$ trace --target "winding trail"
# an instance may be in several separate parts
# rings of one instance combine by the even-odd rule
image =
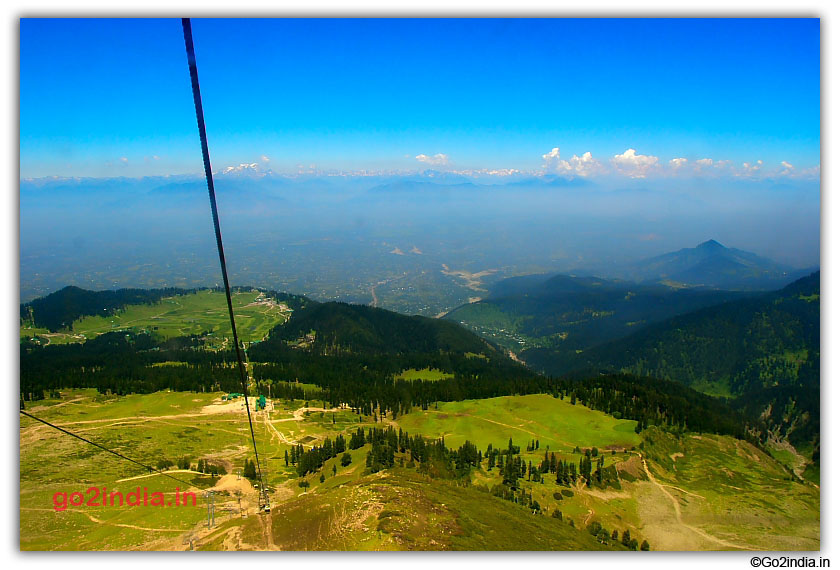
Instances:
[[[153,473],[146,474],[120,479],[114,481],[117,483],[129,481],[162,475],[162,473],[155,472]],[[185,469],[178,469],[174,470],[163,471],[167,474],[176,473],[189,473],[199,475],[203,475],[203,473],[196,471]]]
[[[338,412],[343,410],[340,408],[331,408],[331,409],[315,407],[301,407],[293,411],[293,417],[277,419],[273,420],[269,418],[267,414],[263,417],[265,422],[272,432],[272,436],[276,436],[283,443],[290,445],[298,445],[299,443],[290,439],[273,425],[276,422],[299,422],[304,421],[306,412]],[[314,444],[301,444],[305,447],[313,448]]]
[[[282,420],[272,420],[266,415],[264,418],[265,424],[269,427],[271,432],[272,438],[276,438],[280,440],[280,442],[289,445],[296,445],[296,442],[289,439],[273,425],[272,421],[284,421]]]
[[[30,408],[30,411],[35,412],[39,412],[43,410],[50,410],[58,408],[63,406],[81,401],[86,397],[80,396],[69,400],[60,402],[60,403],[52,405],[45,405],[37,406]]]
[[[758,550],[750,547],[729,542],[721,539],[710,534],[703,530],[688,524],[683,521],[679,501],[670,493],[666,490],[666,486],[676,488],[682,491],[684,490],[668,485],[664,485],[658,481],[649,469],[645,458],[640,454],[638,454],[640,458],[645,472],[651,482],[660,489],[665,496],[673,503],[677,524],[695,533],[704,539],[727,548],[732,548],[740,550]]]
[[[454,415],[466,416],[478,420],[484,421],[498,425],[515,430],[521,431],[535,437],[536,439],[551,440],[573,447],[573,444],[567,441],[551,430],[549,429],[548,434],[544,433],[542,434],[531,431],[520,426],[515,426],[487,418],[463,412],[460,412]],[[426,410],[426,412],[451,415],[439,410]],[[536,423],[530,421],[526,423]]]
[[[132,529],[150,532],[160,532],[185,533],[186,531],[182,529],[153,528],[127,524],[104,521],[93,516],[84,511],[75,509],[67,509],[61,512],[74,512],[85,516],[93,523]],[[21,510],[42,511],[54,511],[54,509],[44,508],[21,507]]]

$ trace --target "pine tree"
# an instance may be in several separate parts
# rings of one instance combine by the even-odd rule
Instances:
[[[250,460],[246,457],[245,462],[244,469],[243,473],[246,478],[251,479],[256,479],[257,475],[256,470],[256,466],[255,462]]]
[[[629,529],[623,532],[621,541],[623,545],[628,546],[629,546],[631,538],[631,535]]]

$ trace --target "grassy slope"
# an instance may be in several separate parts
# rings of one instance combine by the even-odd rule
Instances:
[[[639,443],[640,438],[634,431],[636,421],[618,420],[599,412],[546,395],[532,395],[441,403],[436,409],[416,410],[409,414],[398,418],[399,426],[411,433],[420,433],[428,437],[444,437],[449,447],[459,447],[467,438],[483,450],[489,445],[506,447],[509,437],[524,450],[531,439],[539,440],[543,451],[548,445],[553,450],[571,451],[575,446],[587,447],[591,446],[602,447],[610,445],[629,448]]]
[[[275,544],[283,550],[618,550],[616,545],[601,545],[588,533],[553,518],[533,515],[527,509],[494,497],[474,487],[460,487],[448,482],[428,479],[409,469],[396,469],[391,471],[367,476],[342,486],[309,493],[276,507],[271,513],[272,537]],[[253,516],[242,526],[240,540],[247,544],[258,544],[263,538],[264,522]],[[217,536],[209,539],[203,548],[216,549],[222,545],[226,529],[221,529]]]
[[[683,522],[702,529],[723,540],[763,550],[816,550],[820,543],[820,492],[814,485],[795,482],[789,472],[769,456],[748,443],[723,436],[691,434],[680,438],[655,429],[645,431],[645,452],[654,475],[660,483],[674,486],[667,489],[680,502]],[[648,530],[666,536],[668,527]],[[642,499],[639,504],[644,506],[648,499]]]
[[[320,472],[306,476],[312,487],[304,494],[292,469],[282,459],[291,442],[318,443],[322,438],[373,425],[370,417],[359,418],[348,410],[302,412],[303,401],[276,402],[273,411],[254,413],[254,425],[267,479],[274,491],[271,533],[280,548],[395,549],[593,548],[588,535],[566,526],[570,518],[579,530],[592,521],[650,542],[654,549],[718,549],[724,547],[689,527],[738,546],[760,548],[817,548],[819,544],[819,490],[793,481],[779,464],[753,447],[728,437],[687,435],[680,439],[649,428],[639,437],[630,423],[547,396],[522,396],[439,405],[439,410],[419,411],[397,419],[403,428],[431,436],[447,433],[447,443],[452,448],[468,437],[481,445],[506,446],[509,437],[522,446],[524,458],[538,464],[547,446],[566,460],[577,463],[582,455],[571,452],[574,446],[618,447],[617,453],[605,452],[606,464],[619,466],[622,488],[594,489],[578,486],[571,497],[554,498],[561,489],[547,473],[544,483],[519,481],[547,511],[562,510],[566,524],[546,516],[532,516],[527,509],[488,495],[485,490],[500,481],[498,470],[475,469],[470,488],[422,477],[412,469],[397,468],[375,475],[363,475],[367,446],[352,452],[352,464],[341,468],[337,458],[328,460]],[[21,417],[21,549],[187,549],[186,536],[196,535],[199,548],[268,547],[264,517],[240,518],[222,510],[235,504],[235,498],[226,492],[217,497],[219,530],[203,537],[204,502],[200,495],[197,507],[179,509],[75,507],[59,514],[52,510],[52,493],[105,485],[127,493],[138,486],[171,492],[178,483],[156,476],[117,482],[141,474],[143,470]],[[241,467],[249,448],[247,424],[240,400],[225,411],[205,405],[220,405],[220,394],[161,393],[108,399],[90,390],[65,393],[62,402],[48,400],[31,409],[36,414],[149,463],[182,455],[223,460],[230,468]],[[643,435],[648,468],[674,499],[670,499],[644,474],[638,454]],[[205,488],[211,481],[186,472],[179,475]],[[542,448],[526,453],[525,444],[538,437]],[[681,504],[682,523],[675,518],[674,498]]]
[[[397,379],[410,380],[435,381],[454,377],[454,374],[450,373],[446,373],[434,368],[426,368],[424,369],[406,369],[396,376]]]
[[[50,334],[44,329],[35,329],[28,325],[21,326],[21,337],[38,335],[45,336],[53,343],[82,342],[87,338],[115,330],[145,330],[156,333],[166,338],[211,332],[220,337],[231,336],[225,294],[208,290],[186,295],[165,298],[155,305],[131,305],[114,315],[104,317],[96,316],[86,316],[73,323],[73,330]],[[277,305],[252,305],[259,295],[259,291],[233,293],[233,301],[239,336],[246,342],[263,339],[272,327],[288,319],[289,313]]]
[[[197,508],[174,509],[164,508],[71,507],[57,514],[53,508],[53,494],[59,492],[83,491],[92,486],[129,493],[139,484],[150,492],[161,491],[171,494],[180,483],[157,475],[124,481],[120,480],[147,474],[142,469],[22,416],[20,437],[21,527],[21,550],[184,549],[183,543],[174,540],[198,529],[207,512],[203,497],[199,494]],[[205,410],[205,406],[222,404],[221,393],[206,394],[171,392],[113,397],[98,395],[95,390],[64,391],[62,400],[45,400],[30,408],[29,412],[152,466],[161,458],[174,460],[187,455],[194,465],[199,458],[221,461],[232,472],[253,455],[242,398],[228,405],[228,409]],[[294,467],[285,467],[284,452],[290,449],[292,441],[304,440],[316,444],[322,437],[352,430],[359,426],[358,418],[348,410],[331,413],[311,412],[297,421],[290,412],[303,406],[303,401],[288,401],[267,412],[253,412],[255,433],[267,482],[285,497],[302,492],[294,483]],[[204,488],[212,484],[210,478],[191,473],[174,474]],[[364,463],[364,449],[354,452],[354,467]],[[216,504],[229,503],[234,498],[226,496]]]
[[[128,549],[140,544],[153,544],[163,537],[178,537],[202,519],[203,511],[199,508],[164,508],[70,507],[61,513],[53,510],[53,495],[57,492],[83,492],[92,486],[128,494],[139,485],[151,492],[160,491],[172,494],[178,483],[161,477],[117,482],[121,479],[141,475],[143,470],[22,416],[21,421],[20,490],[20,545],[22,550],[54,549],[63,550]],[[109,403],[95,397],[92,390],[74,393],[62,403],[47,401],[31,409],[32,413],[63,426],[97,442],[153,464],[172,449],[198,453],[216,448],[233,450],[242,438],[229,428],[198,430],[189,422],[177,419],[152,421],[131,418],[135,413],[162,414],[191,413],[211,396],[200,394],[179,394],[173,397],[171,407],[162,403],[163,395],[135,396]],[[187,473],[179,475],[190,481],[197,475]],[[195,481],[203,485],[209,482],[209,477]]]

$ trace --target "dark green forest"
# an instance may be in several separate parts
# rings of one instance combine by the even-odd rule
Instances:
[[[701,391],[733,397],[732,405],[750,417],[762,419],[765,429],[778,429],[795,444],[813,443],[819,434],[820,290],[819,271],[789,285],[780,291],[709,307],[650,326],[633,334],[572,355],[543,349],[527,350],[522,356],[533,368],[551,375],[579,374],[587,376],[603,372],[624,372],[676,381]]]
[[[562,275],[551,276],[529,276],[507,279],[493,286],[489,299],[462,306],[446,315],[447,319],[463,323],[473,330],[492,329],[503,321],[506,328],[531,339],[540,339],[538,343],[571,357],[578,350],[594,347],[607,341],[625,336],[646,326],[675,316],[728,301],[750,298],[758,293],[704,289],[676,289],[657,284],[643,285],[624,281]]]

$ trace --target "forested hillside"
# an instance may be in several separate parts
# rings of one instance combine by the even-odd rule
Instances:
[[[778,429],[794,443],[810,442],[819,434],[820,289],[818,272],[793,283],[779,291],[756,298],[734,301],[703,309],[650,326],[630,336],[583,351],[571,358],[545,350],[526,351],[523,356],[534,368],[556,375],[577,371],[613,370],[677,381],[704,392],[737,397],[735,404],[755,418],[763,415],[769,427]]]
[[[196,291],[173,288],[155,289],[122,289],[111,291],[91,291],[72,286],[68,286],[63,289],[21,305],[20,316],[22,320],[31,320],[35,326],[45,328],[53,332],[70,327],[74,321],[84,316],[99,315],[109,315],[129,305],[157,303],[162,298]]]
[[[582,403],[622,418],[639,420],[642,425],[666,425],[745,436],[745,422],[723,404],[682,385],[626,376],[607,376],[583,379],[558,379],[541,376],[509,358],[504,352],[455,323],[422,317],[410,317],[375,308],[337,303],[316,303],[297,297],[288,299],[299,307],[287,323],[274,327],[266,340],[252,344],[247,353],[257,392],[275,397],[316,398],[334,405],[347,404],[369,415],[376,409],[397,416],[417,407],[425,409],[437,402],[539,393],[548,393]],[[215,391],[242,391],[232,349],[208,350],[205,337],[198,335],[164,340],[152,334],[121,331],[106,333],[82,343],[46,346],[25,340],[20,344],[21,390],[25,400],[39,400],[60,389],[91,387],[116,394],[147,393],[163,390]],[[436,370],[440,376],[433,381],[401,378],[403,370]]]
[[[446,318],[460,323],[474,331],[517,352],[528,348],[547,348],[572,355],[577,351],[628,335],[652,323],[726,301],[751,297],[756,293],[695,289],[677,289],[656,284],[642,285],[626,281],[562,275],[544,276],[517,277],[501,281],[492,288],[488,299],[462,306],[449,313]]]
[[[273,331],[269,340],[275,344],[279,341],[297,341],[306,342],[306,335],[313,334],[312,348],[315,353],[341,352],[364,353],[425,353],[442,351],[466,353],[497,352],[488,343],[454,323],[420,316],[405,316],[394,312],[367,306],[342,303],[313,304],[294,312],[289,322]],[[258,350],[263,353],[264,346]]]

